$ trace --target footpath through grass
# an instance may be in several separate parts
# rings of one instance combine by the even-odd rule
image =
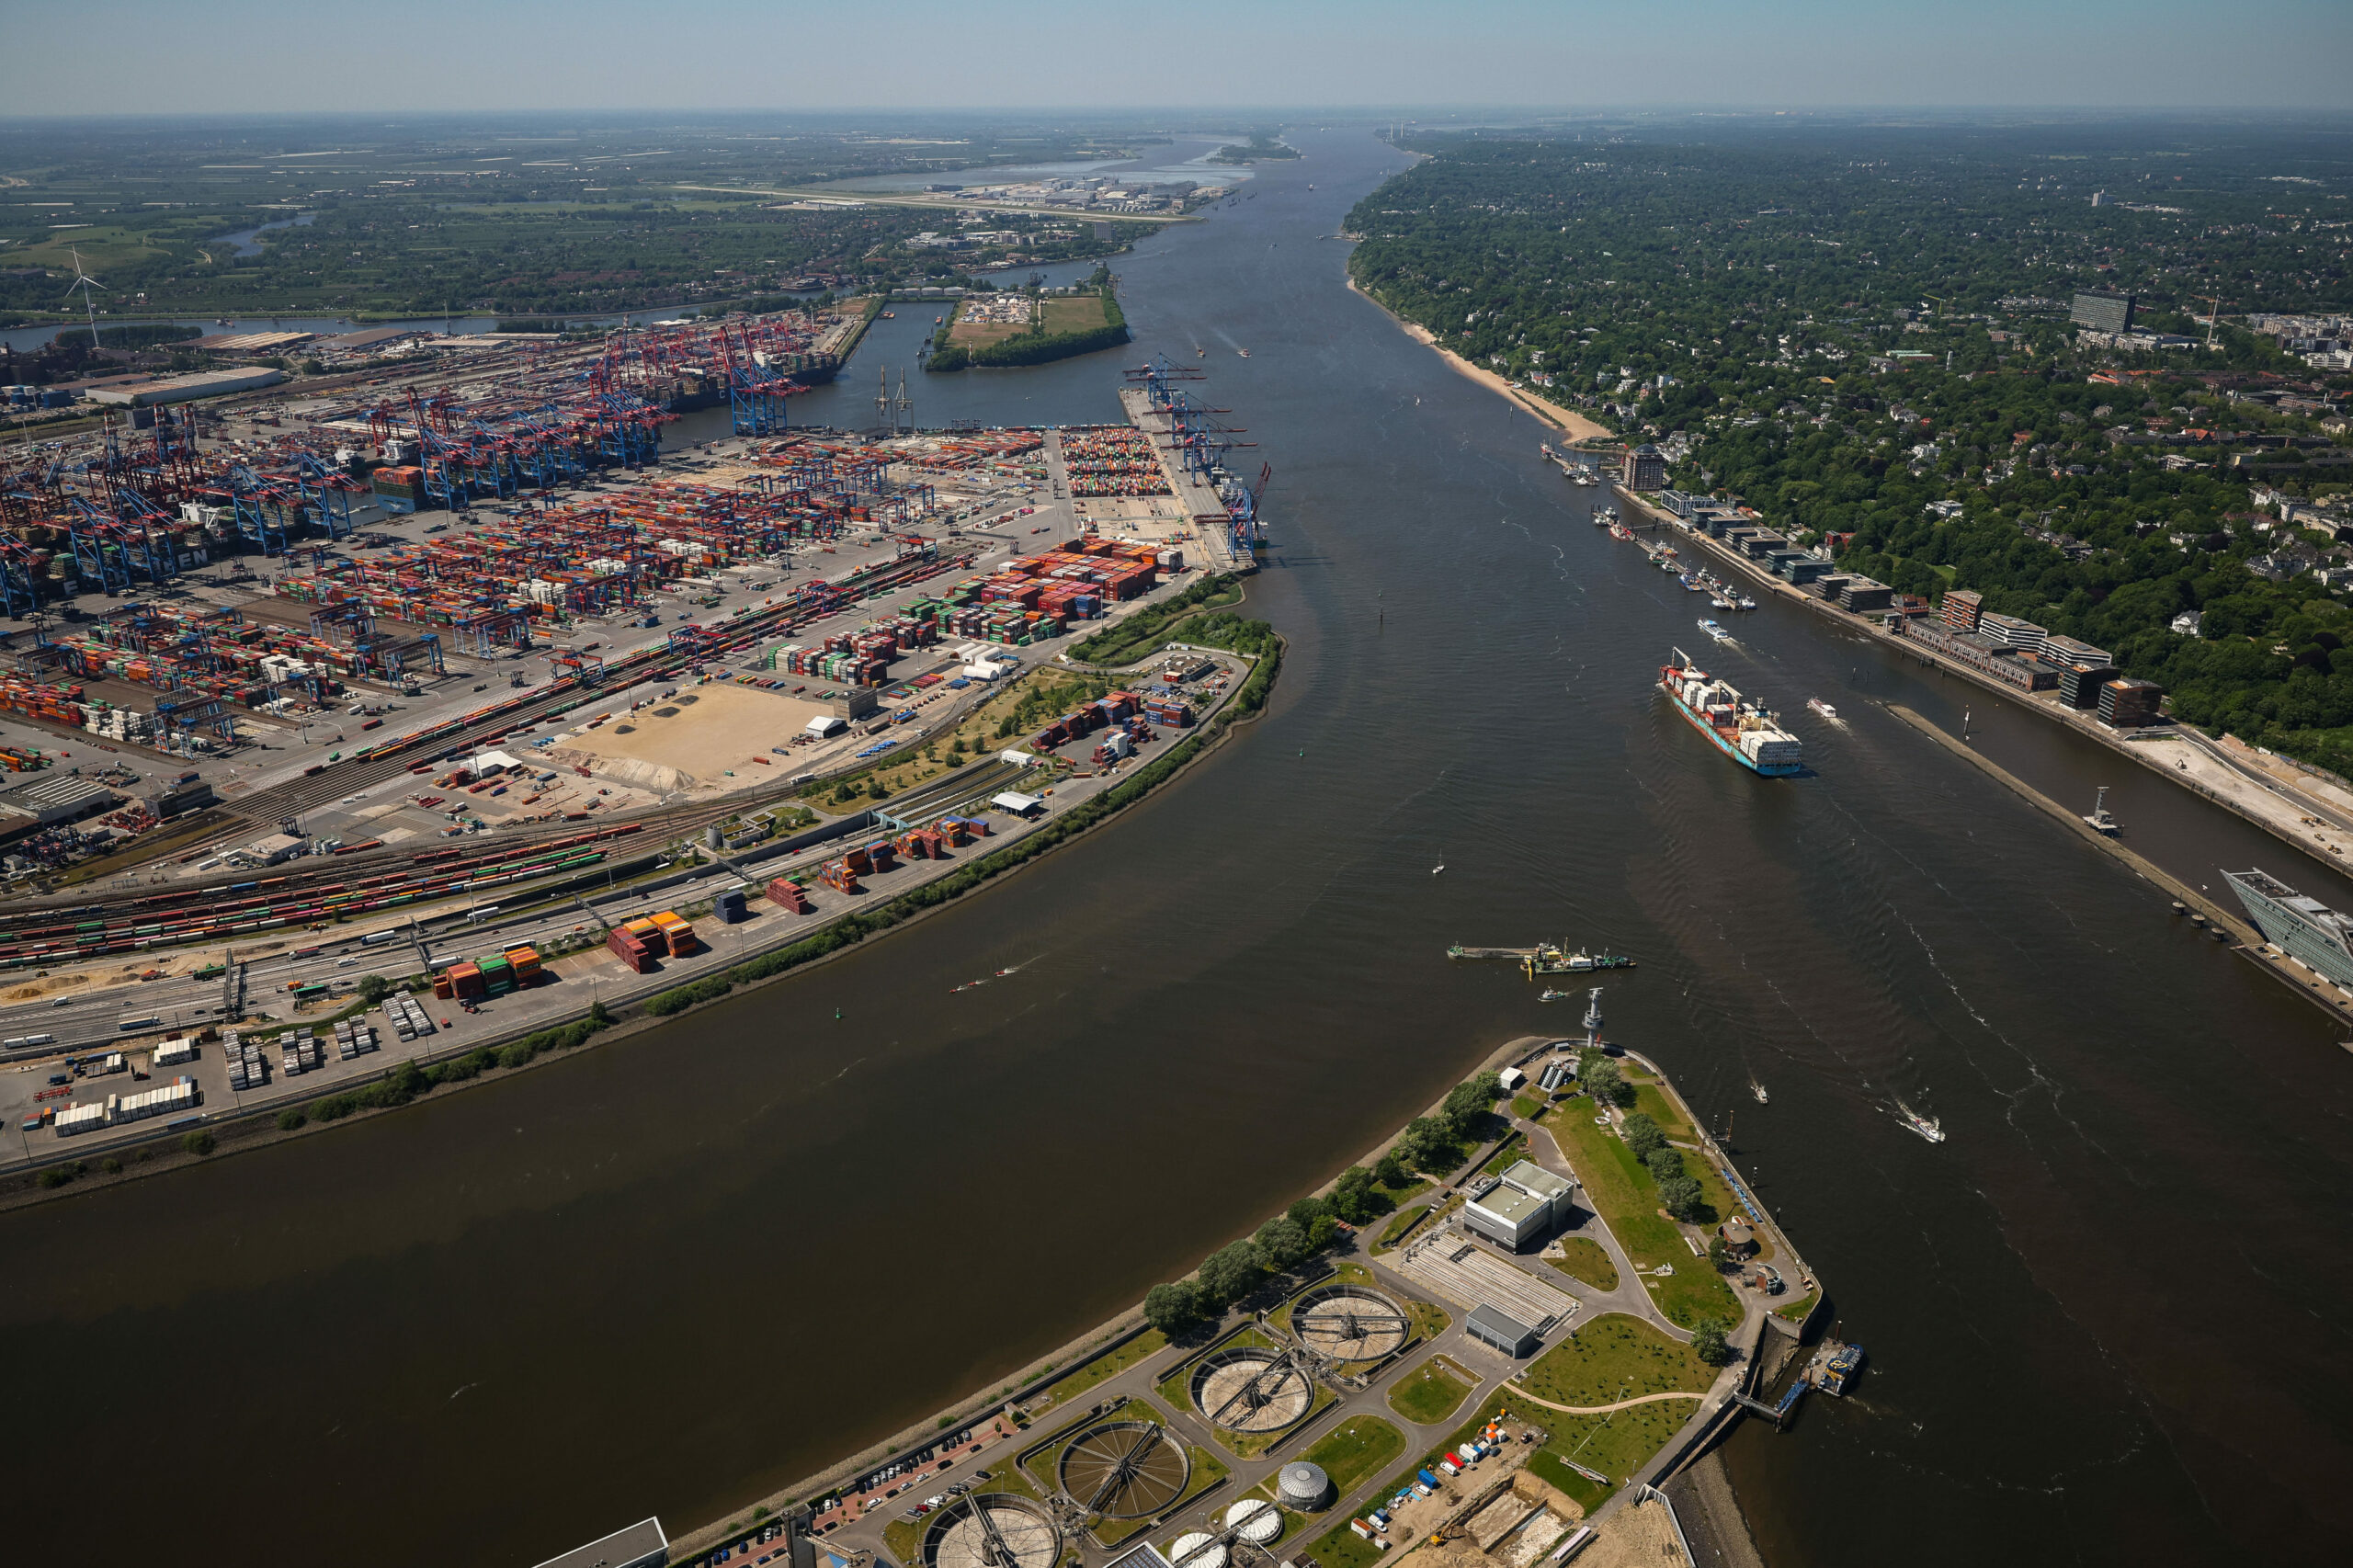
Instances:
[[[1116,666],[1130,664],[1158,648],[1170,628],[1199,611],[1221,608],[1241,601],[1243,595],[1239,578],[1232,574],[1208,575],[1157,605],[1148,606],[1069,648],[1071,657],[1098,665]]]
[[[1579,1098],[1569,1112],[1552,1119],[1549,1130],[1585,1187],[1590,1200],[1637,1268],[1644,1274],[1643,1285],[1667,1319],[1688,1331],[1711,1315],[1736,1324],[1743,1314],[1730,1288],[1704,1257],[1693,1256],[1678,1227],[1663,1213],[1654,1180],[1623,1141],[1595,1124],[1589,1100]],[[1652,1272],[1662,1265],[1673,1267],[1672,1277],[1657,1278]]]

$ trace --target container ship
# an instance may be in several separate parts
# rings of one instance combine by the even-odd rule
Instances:
[[[1660,683],[1688,721],[1708,736],[1721,751],[1755,772],[1771,778],[1800,772],[1802,742],[1778,727],[1774,714],[1761,705],[1747,701],[1725,681],[1711,678],[1678,647],[1670,665],[1662,667]]]

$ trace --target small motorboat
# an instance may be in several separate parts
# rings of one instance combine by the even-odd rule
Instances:
[[[1731,634],[1723,630],[1714,619],[1702,618],[1698,622],[1699,627],[1712,639],[1721,642],[1732,641]]]
[[[1824,718],[1835,721],[1838,716],[1833,705],[1818,698],[1810,698],[1807,702],[1806,707]]]
[[[1942,1143],[1948,1136],[1941,1131],[1940,1119],[1924,1118],[1899,1098],[1896,1102],[1903,1125],[1931,1143]]]
[[[1574,999],[1574,993],[1548,987],[1540,996],[1540,1001],[1547,1003]]]
[[[1750,1091],[1756,1101],[1761,1104],[1770,1103],[1766,1085],[1753,1076],[1749,1084]]]

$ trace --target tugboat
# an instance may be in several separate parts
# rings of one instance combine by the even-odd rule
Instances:
[[[2107,787],[2098,787],[2094,812],[2079,819],[2096,831],[2105,835],[2115,836],[2120,833],[2120,823],[2105,809],[2104,803]]]
[[[1575,993],[1551,988],[1547,988],[1540,996],[1540,1001],[1547,1003],[1563,1000],[1573,1000]]]
[[[1942,1143],[1948,1136],[1941,1131],[1940,1119],[1924,1118],[1898,1097],[1896,1101],[1903,1125],[1927,1141],[1935,1143]]]

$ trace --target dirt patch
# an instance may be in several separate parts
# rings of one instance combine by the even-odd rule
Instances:
[[[634,722],[576,734],[558,743],[564,752],[588,758],[586,765],[599,771],[599,761],[641,763],[646,769],[665,768],[688,781],[734,787],[723,778],[732,768],[740,781],[749,775],[794,770],[788,758],[771,756],[770,749],[802,733],[809,720],[829,710],[821,704],[733,684],[703,687],[690,710],[683,699],[638,713]],[[754,756],[769,756],[768,767],[753,762]]]
[[[12,1001],[35,1000],[60,991],[90,985],[93,977],[86,973],[69,973],[45,977],[26,984],[9,988],[5,994],[6,999]]]

